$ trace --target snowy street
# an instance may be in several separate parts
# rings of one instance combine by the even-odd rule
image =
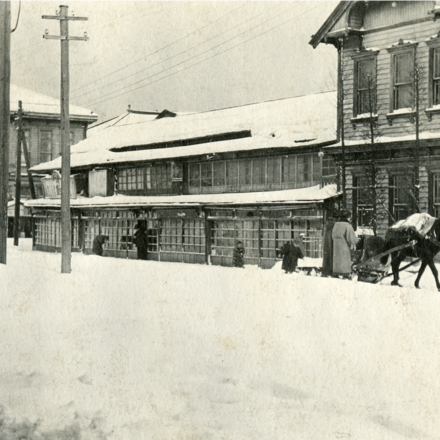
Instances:
[[[61,255],[31,251],[30,239],[21,239],[19,249],[8,243],[8,266],[1,265],[2,301],[0,320],[0,403],[4,409],[0,437],[7,440],[23,438],[16,433],[30,428],[30,439],[74,439],[122,439],[187,440],[298,439],[440,439],[440,391],[438,378],[440,366],[440,296],[429,268],[422,279],[420,291],[413,288],[414,268],[402,275],[403,288],[390,287],[391,277],[376,285],[296,274],[286,276],[278,267],[267,271],[249,265],[244,269],[126,260],[73,254],[71,275],[60,275]]]

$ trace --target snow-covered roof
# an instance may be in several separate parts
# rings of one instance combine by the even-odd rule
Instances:
[[[75,199],[71,199],[70,204],[71,208],[128,207],[153,206],[157,207],[172,206],[242,205],[267,204],[294,204],[318,203],[330,198],[338,196],[336,185],[331,184],[321,188],[317,186],[306,188],[275,191],[244,193],[201,194],[193,195],[159,196],[137,196],[117,195],[109,197],[96,197],[90,198],[79,196]],[[25,207],[60,207],[61,202],[60,199],[40,199],[29,200],[25,202]]]
[[[18,111],[18,102],[22,101],[23,114],[33,114],[33,116],[55,117],[60,119],[60,100],[33,91],[13,84],[10,84],[10,111],[14,113]],[[91,122],[97,121],[98,115],[92,111],[75,105],[70,105],[69,110],[71,120],[72,119],[79,119]]]
[[[71,168],[81,167],[179,157],[270,148],[309,146],[336,141],[336,92],[326,92],[318,94],[296,97],[207,112],[177,115],[173,118],[165,118],[157,120],[123,124],[108,127],[95,135],[72,146],[71,151]],[[185,147],[162,148],[151,150],[147,146],[161,143],[179,141],[250,130],[252,137],[216,142],[207,142]],[[32,168],[33,171],[47,171],[61,168],[61,157],[49,162],[40,164]],[[120,151],[128,147],[146,147],[137,151]]]

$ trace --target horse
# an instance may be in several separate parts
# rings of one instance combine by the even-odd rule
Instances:
[[[425,236],[421,235],[415,228],[409,228],[404,231],[401,231],[391,228],[387,232],[383,252],[407,243],[414,240],[414,245],[391,253],[391,263],[393,278],[391,285],[396,286],[401,286],[399,283],[399,265],[408,257],[415,257],[421,259],[421,265],[415,283],[415,287],[419,288],[420,280],[427,266],[431,269],[435,279],[437,290],[440,291],[440,284],[438,275],[438,271],[435,265],[434,258],[440,250],[440,219],[435,219],[433,225]],[[381,257],[381,263],[386,264],[390,255],[385,255]]]

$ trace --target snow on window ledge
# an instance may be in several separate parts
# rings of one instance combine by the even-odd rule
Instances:
[[[413,109],[409,108],[402,108],[400,109],[394,110],[393,112],[386,114],[386,116],[388,120],[390,127],[393,123],[394,118],[404,117],[410,117],[411,122],[413,122],[416,113]]]
[[[436,104],[438,105],[432,105],[434,106],[425,109],[425,112],[427,116],[429,121],[433,120],[432,119],[432,115],[435,114],[440,114],[440,104]]]
[[[356,129],[356,125],[362,123],[369,123],[370,119],[375,123],[377,122],[378,118],[378,114],[374,113],[375,114],[370,115],[370,113],[363,113],[365,114],[360,114],[356,116],[351,118],[350,121],[352,124],[354,129]]]

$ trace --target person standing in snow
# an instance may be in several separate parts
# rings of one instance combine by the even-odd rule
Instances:
[[[335,220],[332,213],[328,218],[328,219],[324,227],[323,248],[323,252],[322,275],[324,277],[331,276],[333,269],[333,245],[332,232],[336,221]]]
[[[293,273],[296,269],[299,258],[305,258],[297,240],[291,240],[284,244],[280,250],[280,251],[283,256],[282,269],[287,273]]]
[[[137,248],[137,258],[141,260],[147,260],[148,252],[148,239],[147,234],[143,225],[139,221],[135,228],[136,230],[133,241]]]
[[[357,237],[351,224],[349,223],[350,215],[349,211],[343,209],[339,214],[338,219],[334,226],[332,231],[333,247],[333,277],[341,276],[347,279],[351,279],[352,271],[351,251],[356,249]]]
[[[243,245],[241,241],[238,241],[233,251],[233,266],[235,267],[244,268],[244,253],[245,251]]]
[[[105,235],[97,235],[93,241],[92,249],[92,253],[99,256],[103,256],[103,246],[106,241],[109,237]]]

